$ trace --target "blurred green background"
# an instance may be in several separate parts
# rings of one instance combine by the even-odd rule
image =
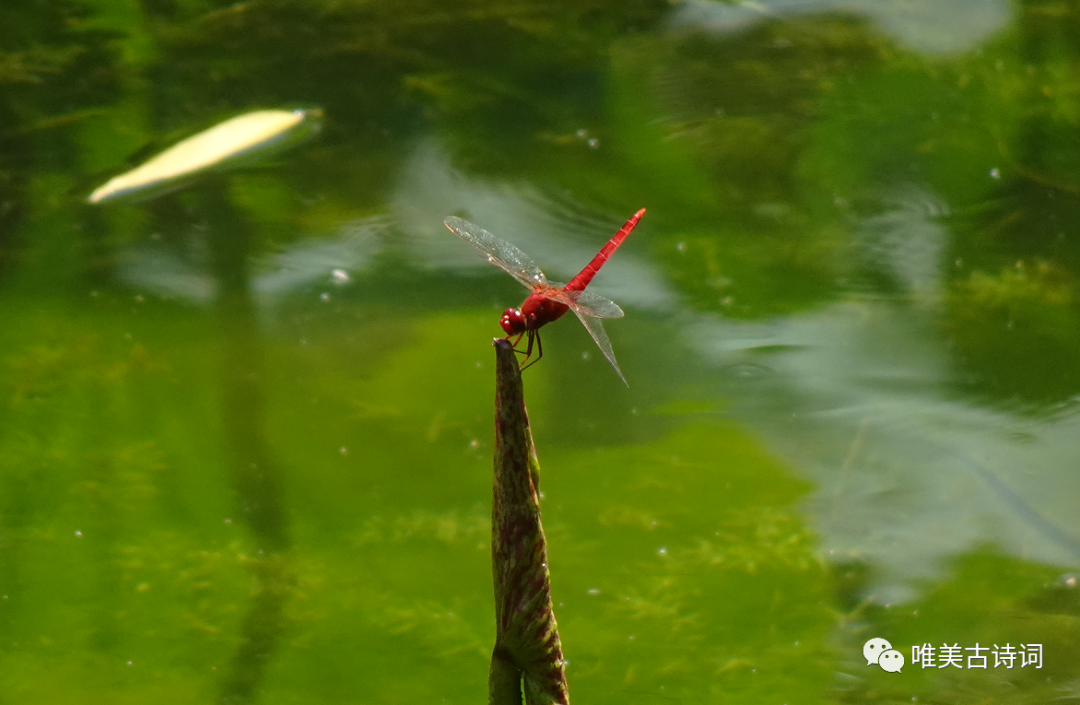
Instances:
[[[1080,699],[1080,290],[1080,2],[1045,0],[761,0],[757,2],[386,0],[5,0],[0,6],[0,703],[483,703],[494,631],[489,558],[493,351],[499,313],[526,292],[444,229],[442,217],[457,213],[525,249],[553,279],[569,279],[638,207],[649,213],[590,287],[628,311],[606,327],[631,389],[626,389],[572,317],[544,329],[545,357],[524,378],[540,460],[553,593],[575,703],[1040,703]],[[91,207],[84,197],[110,176],[214,122],[251,110],[299,106],[324,110],[322,134],[293,150],[146,202]],[[927,668],[910,662],[912,644],[1043,645],[1043,667]],[[863,642],[886,637],[909,661],[900,674],[865,664]]]

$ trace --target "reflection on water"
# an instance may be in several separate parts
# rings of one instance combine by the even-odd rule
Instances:
[[[1003,409],[987,409],[955,395],[954,368],[950,364],[946,340],[937,328],[944,285],[940,254],[947,232],[935,221],[941,212],[904,200],[895,210],[867,219],[857,255],[887,274],[901,290],[890,298],[857,295],[815,313],[761,324],[700,321],[687,337],[716,365],[752,365],[769,373],[733,376],[729,390],[737,400],[738,413],[769,437],[771,445],[819,486],[807,502],[826,553],[839,559],[856,558],[878,567],[873,594],[888,604],[913,598],[919,580],[938,576],[951,556],[991,543],[1018,557],[1068,565],[1080,560],[1080,527],[1074,507],[1079,486],[1072,468],[1078,417],[1069,413],[1050,421]]]
[[[843,557],[856,557],[879,567],[873,594],[888,603],[912,599],[918,579],[937,577],[950,557],[990,542],[1015,556],[1069,566],[1080,559],[1080,528],[1074,511],[1075,475],[1071,467],[1077,430],[1075,414],[1050,424],[1007,411],[978,408],[951,394],[942,352],[926,342],[933,337],[923,312],[889,302],[842,303],[815,316],[763,326],[701,325],[693,336],[715,361],[759,360],[771,373],[733,381],[740,411],[793,466],[805,472],[819,487],[808,503],[827,553]],[[763,355],[754,352],[761,345],[791,346]]]
[[[700,0],[689,0],[680,5],[670,24],[677,29],[698,28],[711,32],[728,33],[745,30],[750,23],[833,12],[869,17],[885,33],[903,45],[928,54],[953,54],[972,49],[1004,26],[1010,18],[1009,5],[1005,0],[952,2],[943,3],[926,0],[899,3],[870,0],[767,0],[727,4]]]

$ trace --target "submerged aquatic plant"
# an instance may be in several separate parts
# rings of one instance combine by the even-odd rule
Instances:
[[[496,620],[496,639],[489,675],[489,705],[521,705],[523,684],[526,705],[556,704],[566,705],[569,701],[561,647],[552,605],[545,539],[539,509],[539,468],[524,402],[521,374],[512,344],[504,338],[494,341],[496,352],[496,396],[494,474],[492,517],[492,557]]]

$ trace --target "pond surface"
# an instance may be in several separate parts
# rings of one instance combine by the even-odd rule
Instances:
[[[574,703],[1040,703],[1080,699],[1080,8],[1069,2],[805,0],[633,2],[271,0],[230,3],[207,0],[6,0],[0,9],[0,691],[10,703],[483,703],[494,630],[489,550],[495,337],[501,312],[527,292],[443,227],[445,215],[462,216],[528,252],[552,279],[569,280],[639,207],[648,213],[588,289],[619,303],[627,315],[606,325],[628,389],[572,315],[543,328],[544,356],[523,377],[540,462],[552,588]],[[85,197],[112,176],[215,122],[256,109],[321,108],[322,132],[292,149],[142,202],[89,205]],[[866,663],[863,644],[885,638],[906,660],[899,674]]]

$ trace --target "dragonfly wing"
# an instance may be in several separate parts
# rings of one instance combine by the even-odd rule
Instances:
[[[623,310],[616,304],[608,299],[588,291],[562,291],[549,297],[573,307],[581,309],[583,313],[592,317],[601,319],[620,318],[624,316]]]
[[[531,258],[513,245],[474,224],[454,216],[448,216],[443,223],[456,235],[482,253],[489,261],[502,269],[528,288],[532,289],[548,283],[542,272]]]
[[[609,340],[599,318],[589,315],[583,308],[572,304],[571,308],[577,316],[625,385],[629,386],[617,363]]]

